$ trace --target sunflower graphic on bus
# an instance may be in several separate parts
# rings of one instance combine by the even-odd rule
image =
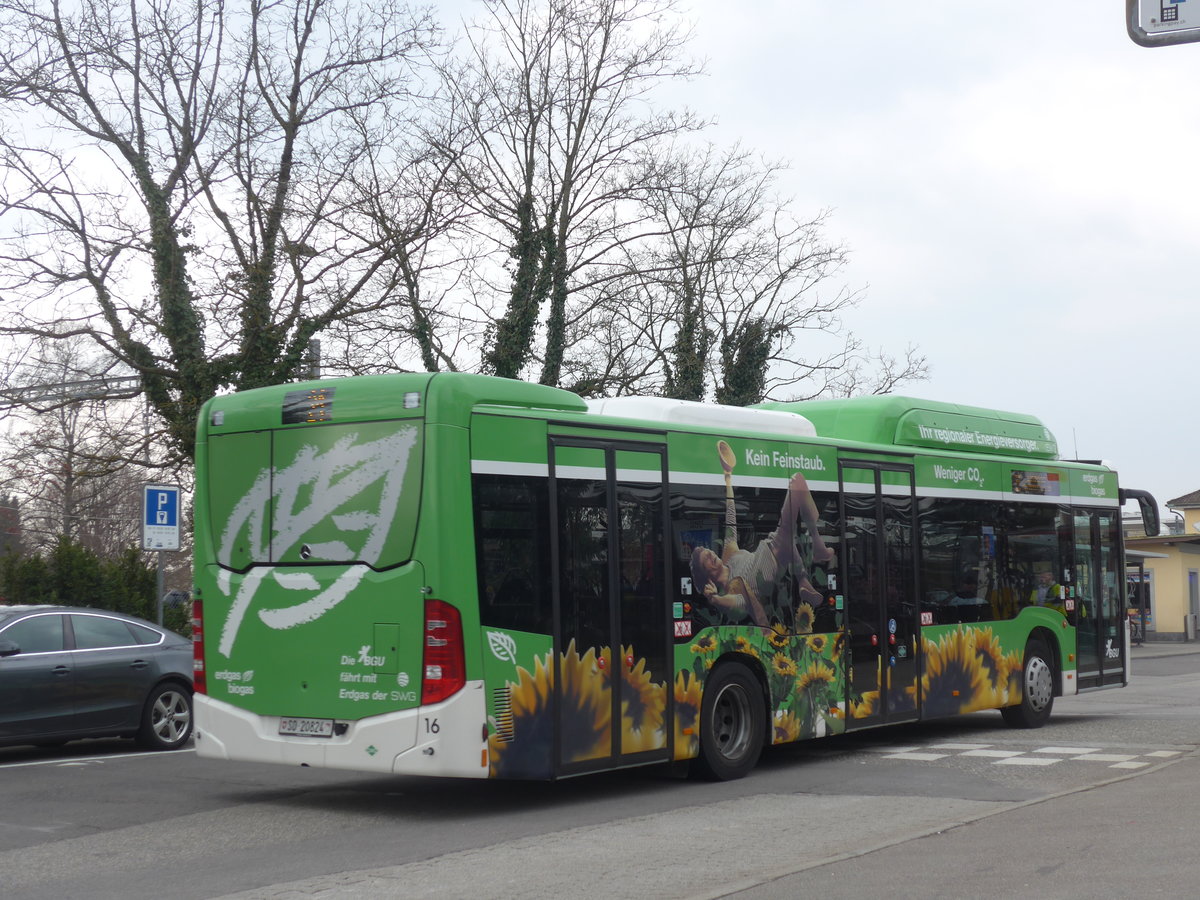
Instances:
[[[491,774],[496,777],[545,777],[551,764],[553,749],[554,660],[552,651],[534,658],[532,670],[518,665],[515,680],[508,683],[508,700],[503,727],[493,718],[489,743]],[[562,733],[569,736],[560,747],[561,760],[568,764],[603,758],[611,754],[613,718],[612,652],[610,647],[588,648],[581,653],[572,640],[558,659],[558,671],[562,680],[560,718],[568,727]],[[618,664],[621,680],[620,744],[626,754],[667,747],[667,684],[653,681],[644,658],[637,657],[632,646],[621,647],[621,660],[636,660],[632,665]],[[519,743],[511,743],[513,734],[521,736]]]

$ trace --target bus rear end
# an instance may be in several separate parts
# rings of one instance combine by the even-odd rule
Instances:
[[[487,777],[486,713],[482,682],[468,683],[460,608],[435,594],[419,554],[420,511],[437,507],[425,485],[428,472],[451,464],[430,433],[424,414],[429,375],[396,375],[273,387],[215,399],[204,408],[198,430],[195,564],[196,746],[200,756],[386,772]]]

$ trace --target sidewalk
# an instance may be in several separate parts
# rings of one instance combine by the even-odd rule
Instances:
[[[1200,756],[1193,753],[1143,774],[1127,776],[1087,789],[1015,805],[919,838],[864,854],[847,853],[846,857],[723,897],[741,900],[782,900],[803,896],[819,896],[826,900],[857,900],[865,896],[884,896],[897,900],[927,900],[932,897],[954,897],[958,900],[989,900],[1006,897],[1038,897],[1047,900],[1090,900],[1120,897],[1195,897],[1200,867],[1195,854],[1195,811],[1200,805]],[[1200,646],[1183,644],[1191,652],[1200,652]]]
[[[1131,656],[1132,660],[1192,654],[1200,654],[1200,641],[1187,642],[1183,641],[1152,641],[1139,645],[1131,646]]]

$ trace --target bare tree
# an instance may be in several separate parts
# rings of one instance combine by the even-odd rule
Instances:
[[[653,89],[696,73],[697,67],[682,56],[687,37],[671,0],[484,0],[485,17],[466,28],[467,66],[447,72],[447,81],[456,87],[469,139],[455,152],[463,179],[472,189],[466,200],[480,219],[478,230],[509,258],[502,276],[492,281],[493,295],[508,297],[503,311],[483,309],[490,328],[482,368],[510,378],[527,373],[545,384],[563,384],[563,356],[571,335],[594,307],[598,286],[615,276],[621,245],[637,237],[641,230],[637,157],[642,150],[666,137],[701,127],[693,115],[657,111],[649,102]]]
[[[88,339],[124,374],[135,375],[164,431],[145,440],[171,449],[170,465],[191,459],[196,411],[214,393],[294,380],[310,373],[319,340],[323,369],[333,373],[473,369],[556,384],[587,394],[649,392],[743,403],[770,396],[881,389],[922,375],[925,361],[914,353],[871,361],[840,320],[861,298],[854,290],[830,288],[846,253],[822,237],[827,215],[797,216],[771,193],[777,169],[742,152],[688,149],[701,119],[655,106],[655,90],[696,75],[676,0],[484,0],[484,16],[466,26],[463,56],[454,65],[433,58],[441,35],[426,12],[412,12],[398,0],[251,0],[234,8],[219,0],[0,0],[0,335],[18,339],[0,366],[17,371],[28,337]],[[805,339],[813,332],[845,339],[831,351]]]
[[[421,88],[420,67],[437,34],[427,13],[413,13],[395,0],[254,0],[234,11],[218,0],[94,0],[74,5],[55,0],[8,0],[0,4],[0,165],[3,169],[3,333],[14,335],[84,334],[141,377],[149,401],[165,422],[171,445],[181,458],[191,457],[196,411],[221,388],[248,388],[292,379],[301,373],[309,343],[316,336],[409,307],[425,240],[442,225],[436,203],[382,201],[378,191],[389,186],[374,175],[382,161],[393,174],[427,155],[410,143],[413,95]]]
[[[8,420],[12,428],[0,448],[0,493],[15,498],[20,510],[22,545],[31,550],[47,550],[60,536],[108,558],[138,543],[140,485],[147,480],[141,403],[119,400],[93,391],[109,368],[108,360],[98,360],[81,338],[57,340],[44,339],[35,343],[20,374],[28,382],[35,382],[46,388],[22,407],[24,415]]]
[[[734,405],[747,405],[774,396],[792,398],[844,392],[847,387],[889,389],[897,383],[924,376],[924,362],[910,349],[904,364],[887,357],[885,366],[873,373],[859,341],[844,330],[843,315],[860,304],[863,292],[835,284],[847,261],[847,249],[825,238],[828,210],[809,218],[797,218],[790,202],[774,193],[783,166],[763,161],[740,147],[725,149],[680,146],[645,161],[652,185],[642,201],[659,228],[657,238],[629,248],[627,276],[609,286],[613,295],[592,327],[607,327],[624,336],[624,350],[640,361],[635,375],[644,382],[637,388],[687,400],[711,399]]]
[[[140,487],[147,480],[144,472],[130,466],[121,456],[122,448],[106,440],[109,436],[92,434],[95,420],[85,402],[64,406],[38,419],[34,428],[20,431],[11,451],[4,454],[5,475],[2,480],[20,499],[22,542],[25,547],[36,550],[49,548],[57,538],[64,537],[108,559],[127,548],[140,546]]]
[[[481,368],[508,377],[528,377],[588,394],[647,392],[741,404],[800,391],[813,395],[872,380],[858,340],[845,333],[841,315],[859,304],[862,292],[830,286],[845,264],[846,250],[823,237],[828,211],[803,219],[773,193],[781,166],[761,163],[741,148],[721,151],[688,143],[704,123],[691,114],[663,111],[654,105],[654,90],[699,72],[685,54],[688,35],[673,3],[630,0],[485,0],[487,16],[467,27],[468,64],[445,77],[456,89],[465,139],[453,149],[480,231],[509,256],[479,303],[488,329]],[[910,352],[905,365],[895,364],[888,372],[900,380],[922,376],[924,363]],[[486,304],[497,295],[508,298],[502,310]]]

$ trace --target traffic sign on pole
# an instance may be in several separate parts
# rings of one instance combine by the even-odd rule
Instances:
[[[178,550],[180,546],[180,489],[176,486],[149,484],[143,487],[143,510],[142,523],[143,527],[142,550]]]
[[[1200,3],[1195,0],[1127,0],[1127,31],[1134,42],[1145,47],[1153,47],[1200,41]]]

